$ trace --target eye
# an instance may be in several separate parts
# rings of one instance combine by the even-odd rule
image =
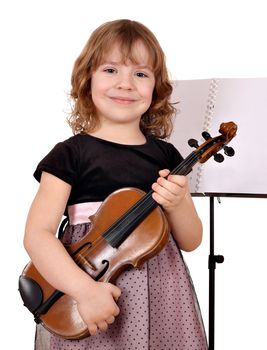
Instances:
[[[117,71],[113,68],[104,68],[103,71],[109,74],[112,74],[116,72]]]
[[[135,74],[139,77],[144,78],[148,77],[148,74],[147,74],[143,72],[138,72]]]

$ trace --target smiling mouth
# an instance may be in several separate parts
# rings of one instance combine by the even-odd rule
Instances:
[[[117,103],[125,105],[131,104],[135,102],[136,102],[136,100],[129,98],[123,97],[117,96],[119,97],[110,97],[111,100]]]

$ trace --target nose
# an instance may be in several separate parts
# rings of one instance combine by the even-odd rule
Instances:
[[[119,89],[130,90],[134,89],[134,81],[132,75],[126,72],[119,74],[117,82],[117,86],[115,86]]]

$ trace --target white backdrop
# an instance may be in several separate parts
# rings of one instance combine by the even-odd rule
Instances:
[[[167,62],[172,79],[191,79],[221,77],[267,77],[267,52],[266,39],[267,25],[264,1],[207,0],[136,1],[129,2],[121,0],[103,1],[68,0],[62,1],[10,0],[0,4],[1,63],[0,68],[1,118],[1,211],[2,231],[0,309],[1,349],[33,349],[34,325],[31,315],[22,305],[17,288],[18,277],[28,258],[22,246],[24,225],[29,205],[37,189],[37,184],[31,175],[37,163],[55,143],[70,136],[71,132],[64,119],[69,108],[66,95],[68,91],[72,65],[93,29],[107,20],[129,18],[143,22],[156,34],[167,56]],[[225,262],[216,268],[216,350],[253,349],[265,349],[267,344],[265,333],[266,292],[265,280],[266,212],[266,199],[223,198],[222,203],[215,206],[215,253],[225,255]],[[184,255],[194,280],[206,326],[208,319],[208,302],[209,202],[207,198],[195,198],[196,205],[204,224],[204,239],[202,245],[197,251]],[[255,169],[255,182],[260,174],[260,169]],[[266,159],[262,159],[262,166],[266,167]]]

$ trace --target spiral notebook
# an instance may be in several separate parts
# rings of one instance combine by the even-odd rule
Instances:
[[[238,127],[237,134],[228,145],[235,149],[235,154],[232,158],[225,155],[223,163],[218,163],[211,158],[204,164],[197,164],[188,176],[192,195],[205,195],[214,194],[219,195],[250,196],[263,197],[267,196],[267,139],[266,135],[267,129],[267,78],[248,78],[216,79],[209,79],[174,81],[174,88],[171,101],[176,102],[177,111],[173,131],[170,140],[181,153],[185,157],[194,150],[187,145],[190,138],[198,139],[200,145],[204,140],[200,134],[206,130],[214,137],[219,135],[220,123],[231,121],[236,123]]]

